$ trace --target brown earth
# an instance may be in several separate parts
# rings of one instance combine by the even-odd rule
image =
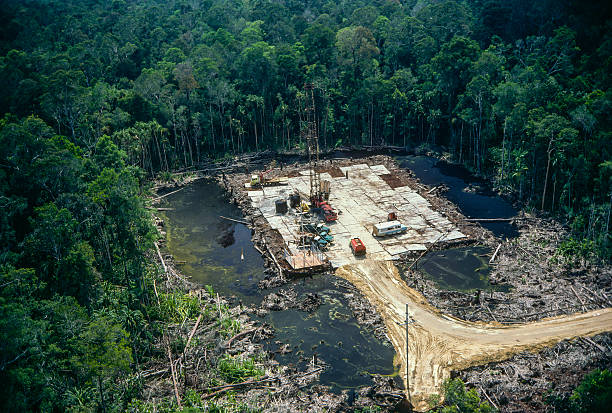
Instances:
[[[390,338],[399,356],[403,372],[405,372],[407,359],[405,318],[407,304],[412,322],[409,326],[409,387],[404,373],[404,383],[410,390],[408,398],[418,411],[426,411],[429,407],[428,401],[431,395],[441,393],[441,383],[450,377],[452,371],[492,362],[505,360],[522,351],[537,351],[556,344],[562,340],[583,336],[590,336],[612,330],[612,307],[578,314],[540,320],[536,322],[509,326],[495,323],[468,322],[443,313],[429,304],[423,295],[407,286],[392,263],[366,260],[358,264],[337,269],[336,274],[352,283],[372,302],[382,316]]]

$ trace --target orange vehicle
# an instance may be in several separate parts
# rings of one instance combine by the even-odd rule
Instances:
[[[350,247],[352,251],[355,256],[364,255],[366,254],[366,248],[362,241],[358,238],[352,238],[350,242]]]

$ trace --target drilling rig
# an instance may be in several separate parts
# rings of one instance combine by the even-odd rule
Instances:
[[[301,131],[302,139],[306,144],[309,162],[309,175],[310,189],[309,200],[313,206],[318,207],[317,204],[323,200],[321,191],[320,174],[318,170],[319,156],[319,149],[315,110],[314,93],[314,85],[308,83],[304,85],[304,105],[302,113],[302,123]]]
[[[325,221],[329,222],[337,220],[337,215],[327,201],[329,199],[330,185],[329,181],[325,181],[322,185],[319,169],[319,147],[315,109],[314,92],[314,85],[307,82],[304,86],[304,106],[301,115],[302,121],[301,134],[302,140],[306,143],[309,162],[309,174],[310,190],[309,199],[312,207],[320,210]]]

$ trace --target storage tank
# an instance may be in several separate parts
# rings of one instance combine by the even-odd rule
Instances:
[[[285,199],[280,199],[275,201],[276,213],[284,214],[288,211],[288,207],[287,202]]]

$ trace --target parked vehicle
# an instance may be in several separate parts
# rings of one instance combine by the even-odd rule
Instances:
[[[389,221],[384,223],[374,224],[373,235],[379,237],[398,234],[406,231],[407,227],[398,221]]]
[[[354,255],[357,256],[365,255],[366,253],[366,248],[362,241],[358,238],[352,238],[350,242],[350,247]]]

